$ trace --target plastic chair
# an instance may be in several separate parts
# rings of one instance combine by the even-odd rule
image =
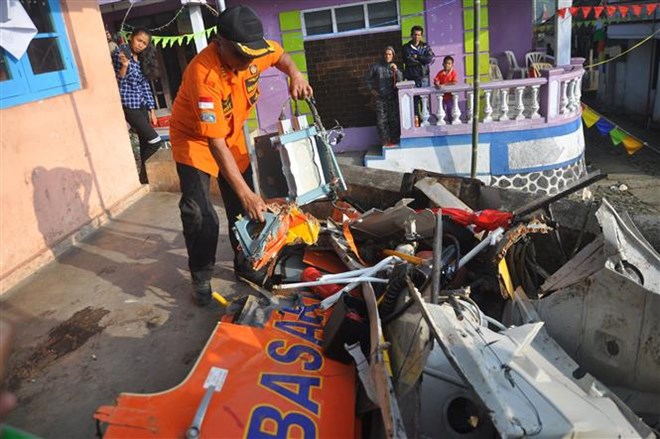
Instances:
[[[503,80],[503,76],[499,67],[497,59],[493,57],[489,58],[489,79],[492,81],[501,81]]]
[[[509,66],[508,72],[507,79],[513,79],[516,72],[520,72],[520,77],[523,78],[527,77],[527,72],[525,68],[519,66],[516,59],[515,54],[511,51],[504,51],[505,55],[506,55]]]
[[[528,52],[525,56],[526,67],[528,71],[532,66],[532,64],[533,64],[546,61],[546,54],[542,52]]]

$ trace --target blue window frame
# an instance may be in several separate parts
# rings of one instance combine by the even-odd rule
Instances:
[[[80,89],[80,83],[78,71],[71,51],[61,11],[60,0],[19,0],[37,27],[37,33],[26,51],[20,59],[15,58],[0,47],[0,108],[6,108],[74,91]]]

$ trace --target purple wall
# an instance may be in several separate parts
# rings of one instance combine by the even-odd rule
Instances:
[[[533,2],[517,0],[497,0],[489,2],[489,18],[490,56],[498,58],[499,66],[505,78],[508,72],[508,63],[504,54],[504,50],[510,50],[514,52],[519,66],[525,66],[525,54],[533,49]],[[515,26],[515,31],[510,27]]]
[[[426,0],[425,6],[427,11],[425,35],[426,40],[431,46],[436,56],[436,60],[430,70],[430,77],[431,81],[442,68],[442,60],[444,56],[451,55],[455,60],[455,69],[458,75],[458,82],[463,82],[464,67],[463,56],[464,55],[463,38],[464,31],[463,26],[463,13],[462,2],[458,0],[446,5],[442,4],[438,5],[437,0]]]
[[[241,3],[249,5],[261,18],[267,38],[281,42],[281,34],[279,24],[279,13],[284,11],[319,8],[338,5],[353,1],[345,0],[307,0],[303,3],[298,1],[277,1],[257,0],[245,1],[227,0],[226,7]],[[267,131],[274,131],[282,104],[286,98],[288,92],[286,76],[276,69],[270,69],[261,76],[260,86],[262,94],[257,104],[257,110],[261,127]],[[335,148],[339,152],[361,150],[366,150],[369,146],[378,144],[379,142],[375,127],[364,127],[362,128],[347,128],[345,139]]]

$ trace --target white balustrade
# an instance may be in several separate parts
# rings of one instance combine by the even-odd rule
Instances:
[[[540,85],[532,85],[532,100],[530,106],[531,111],[530,116],[531,119],[537,119],[541,117],[538,112],[540,108],[539,101],[539,91]]]
[[[486,132],[505,130],[528,123],[535,128],[542,124],[541,120],[548,119],[573,117],[580,112],[581,100],[581,84],[583,71],[566,69],[562,72],[556,72],[548,78],[530,78],[486,83],[477,95],[469,83],[445,87],[440,90],[432,88],[400,93],[401,126],[406,135],[415,128],[413,121],[413,94],[419,98],[419,127],[424,127],[431,134],[427,127],[431,125],[444,128],[440,132],[455,134],[467,132],[467,128],[461,125],[473,123],[476,116]],[[451,96],[451,100],[444,101],[445,94]],[[413,84],[403,88],[414,88]],[[477,106],[481,107],[477,113]],[[500,123],[501,127],[495,128]]]
[[[474,97],[474,92],[470,90],[466,92],[467,96],[467,121],[468,123],[472,123],[473,119]]]
[[[576,105],[575,102],[575,80],[573,79],[568,81],[567,82],[567,96],[568,100],[567,109],[569,113],[573,113],[575,110]]]
[[[485,90],[484,93],[484,102],[485,100],[484,109],[484,117],[483,122],[485,123],[492,122],[493,120],[491,116],[493,112],[493,109],[491,105],[491,97],[492,91],[490,90]]]
[[[421,98],[422,109],[421,112],[421,126],[428,126],[430,125],[429,121],[430,117],[429,104],[429,96],[427,95],[422,95]]]
[[[436,125],[446,125],[446,123],[445,119],[446,115],[443,103],[443,98],[444,94],[443,93],[439,93],[435,95],[437,100],[437,106],[438,108]]]
[[[509,120],[508,113],[509,109],[508,104],[508,89],[505,88],[500,90],[500,114],[498,120],[500,121],[504,121]]]
[[[577,109],[575,110],[579,110],[581,105],[581,95],[582,95],[581,91],[583,76],[579,76],[576,80],[577,82],[576,91],[576,95]]]
[[[567,95],[568,81],[562,81],[561,85],[561,89],[560,114],[564,115],[568,114],[568,99]]]
[[[460,119],[461,114],[462,114],[459,107],[459,98],[458,93],[453,92],[452,95],[452,109],[451,114],[452,118],[451,123],[453,125],[458,125],[463,123]]]
[[[523,95],[525,88],[524,86],[517,86],[516,89],[516,101],[515,110],[516,112],[514,120],[524,120],[525,118],[524,114],[523,114],[525,109],[523,101]]]

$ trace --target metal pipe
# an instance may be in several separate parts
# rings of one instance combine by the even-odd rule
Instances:
[[[478,244],[468,253],[464,257],[460,259],[458,266],[459,269],[469,262],[472,259],[485,248],[490,245],[494,245],[504,233],[504,230],[501,226],[491,233]]]
[[[441,287],[442,261],[442,237],[443,233],[442,214],[441,208],[437,209],[436,216],[435,235],[433,245],[433,257],[432,280],[431,303],[436,304],[438,303],[439,294]]]
[[[646,130],[650,129],[653,117],[653,107],[651,104],[651,93],[654,85],[653,82],[653,78],[657,64],[655,61],[658,58],[654,56],[656,51],[657,44],[656,43],[656,38],[653,38],[651,43],[650,62],[648,87],[647,94],[646,109],[648,117],[647,119]],[[651,32],[656,32],[657,20],[657,15],[658,11],[656,7],[654,13],[653,28]],[[658,99],[656,96],[656,100]],[[656,95],[657,97],[657,90]]]
[[[320,304],[320,308],[324,310],[328,309],[338,301],[342,294],[355,288],[360,282],[352,282],[344,287],[336,293],[330,296],[323,300]],[[364,277],[369,277],[384,269],[395,262],[400,261],[400,259],[394,256],[389,256],[382,260],[377,264],[364,272]]]
[[[388,283],[388,280],[374,277],[368,277],[364,276],[360,277],[343,278],[332,280],[322,280],[320,279],[316,281],[303,282],[286,284],[273,285],[273,290],[286,290],[325,285],[334,284],[346,284],[358,282]]]
[[[472,108],[473,112],[472,127],[472,146],[471,169],[471,178],[476,178],[477,172],[478,143],[479,107],[479,92],[480,88],[479,75],[480,27],[480,14],[481,0],[474,0],[473,9],[474,9],[473,44],[473,91],[473,103]]]

